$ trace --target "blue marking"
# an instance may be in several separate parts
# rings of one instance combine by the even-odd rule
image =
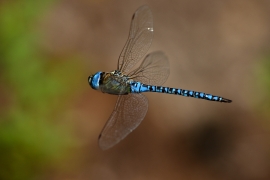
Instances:
[[[211,100],[212,100],[212,95],[210,94],[206,94],[206,99]]]
[[[168,88],[166,86],[163,91],[164,92],[168,93],[166,92],[168,92]]]
[[[182,93],[183,96],[187,97],[188,95],[188,90],[184,90]]]
[[[219,97],[217,96],[213,96],[213,100],[218,101]]]
[[[140,88],[140,92],[148,92],[149,90],[148,86],[143,84],[139,86],[142,86]]]
[[[195,92],[195,96],[193,97],[198,98],[199,98],[199,92]]]
[[[199,98],[204,98],[205,97],[205,93],[200,92],[202,93],[199,94]]]
[[[129,85],[131,85],[131,92],[134,93],[140,93],[141,92],[140,89],[142,86],[140,82],[133,82]]]
[[[177,89],[176,91],[178,95],[181,95],[182,90],[181,89]]]
[[[192,98],[194,91],[189,91],[188,95],[189,93],[189,97],[190,95]]]

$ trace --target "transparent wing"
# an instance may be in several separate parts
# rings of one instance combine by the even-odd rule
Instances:
[[[100,135],[99,140],[99,145],[101,149],[105,150],[113,146],[123,139],[139,125],[144,118],[147,112],[148,108],[148,101],[146,97],[144,95],[140,94],[131,94],[127,95],[122,95],[118,96],[118,99],[114,109],[110,117],[104,127]]]
[[[132,18],[130,30],[128,39],[119,57],[118,61],[118,65],[117,69],[125,73],[129,72],[129,71],[145,54],[148,50],[151,44],[153,36],[153,20],[151,11],[148,6],[143,6],[139,8],[138,8],[134,14]]]
[[[156,51],[151,53],[147,55],[139,67],[131,72],[129,74],[130,77],[137,81],[139,81],[145,84],[152,85],[162,85],[167,79],[170,73],[169,64],[169,63],[168,59],[164,53],[160,51]]]

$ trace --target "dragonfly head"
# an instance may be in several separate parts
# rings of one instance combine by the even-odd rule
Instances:
[[[99,89],[100,81],[102,77],[103,72],[102,74],[102,72],[98,72],[93,75],[89,76],[88,80],[89,84],[93,89],[97,90]]]

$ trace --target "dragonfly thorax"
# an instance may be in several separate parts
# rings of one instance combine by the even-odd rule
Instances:
[[[120,71],[118,70],[114,70],[116,71],[106,72],[98,72],[95,74],[91,76],[90,75],[88,80],[91,87],[96,90],[99,90],[104,93],[119,95],[122,95],[130,93],[130,82],[132,82],[132,78],[131,80],[130,77],[124,74]]]

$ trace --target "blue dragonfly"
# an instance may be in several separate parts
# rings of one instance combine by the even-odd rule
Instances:
[[[129,35],[128,39],[118,59],[117,70],[109,72],[98,72],[93,75],[89,76],[88,81],[91,87],[95,90],[114,95],[119,95],[114,109],[103,129],[99,137],[99,145],[101,149],[105,150],[113,146],[123,139],[136,128],[137,128],[146,115],[148,108],[148,99],[141,93],[146,92],[154,92],[178,95],[187,97],[191,97],[213,101],[228,103],[233,102],[230,100],[222,97],[195,91],[176,88],[165,87],[161,86],[167,79],[170,72],[168,59],[164,53],[160,51],[153,52],[147,55],[146,56],[138,68],[131,70],[146,53],[150,47],[153,37],[153,19],[151,11],[148,6],[144,5],[136,10],[132,17]]]

